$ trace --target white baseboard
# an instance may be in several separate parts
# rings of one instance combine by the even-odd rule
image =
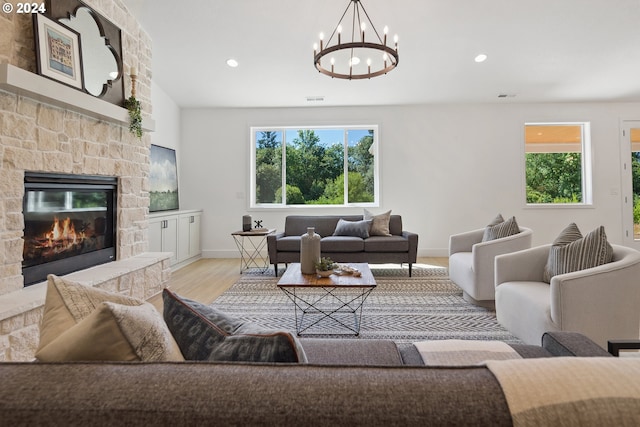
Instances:
[[[224,259],[233,258],[240,258],[240,253],[236,250],[202,250],[202,258],[220,258]],[[448,257],[448,248],[428,248],[426,249],[418,249],[418,257]],[[267,256],[266,251],[263,256]]]

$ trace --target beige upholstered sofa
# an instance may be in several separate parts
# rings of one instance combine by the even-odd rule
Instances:
[[[625,339],[638,339],[640,332],[640,251],[613,244],[613,261],[593,268],[553,276],[549,284],[542,280],[551,245],[549,244],[496,257],[495,263],[496,309],[498,322],[527,344],[537,343],[543,331],[579,331],[606,349],[608,340]]]
[[[532,229],[519,226],[520,232],[510,236],[493,240],[482,242],[484,232],[484,228],[470,231],[450,236],[449,245],[449,272],[451,280],[462,289],[464,298],[471,303],[487,306],[492,306],[495,298],[494,269],[494,258],[498,255],[517,251],[531,247],[532,235]]]

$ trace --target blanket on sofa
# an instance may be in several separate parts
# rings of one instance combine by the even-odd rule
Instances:
[[[583,427],[588,426],[603,426],[640,425],[640,359],[559,357],[551,358],[498,361],[488,361],[487,366],[499,381],[507,401],[515,427],[523,427],[547,425],[551,426],[555,425]]]
[[[419,352],[426,366],[459,366],[482,365],[488,360],[497,360],[520,359],[521,357],[515,350],[506,343],[498,341],[456,340],[430,340],[432,341],[415,342],[414,345]]]

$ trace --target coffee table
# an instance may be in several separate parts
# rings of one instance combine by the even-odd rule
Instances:
[[[367,263],[347,263],[348,266],[357,269],[361,274],[360,278],[350,274],[333,274],[328,277],[320,277],[315,274],[301,274],[300,263],[291,263],[287,268],[277,285],[289,298],[293,302],[296,321],[296,331],[298,336],[304,335],[359,335],[362,318],[362,311],[365,300],[376,286],[376,282]],[[330,330],[325,327],[328,322],[339,330],[348,332],[335,332],[335,328]],[[308,331],[315,326],[315,331]]]

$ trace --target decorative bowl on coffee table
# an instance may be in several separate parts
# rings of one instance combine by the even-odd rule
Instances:
[[[316,269],[316,272],[318,276],[323,277],[328,277],[335,272],[332,270],[322,270]]]

